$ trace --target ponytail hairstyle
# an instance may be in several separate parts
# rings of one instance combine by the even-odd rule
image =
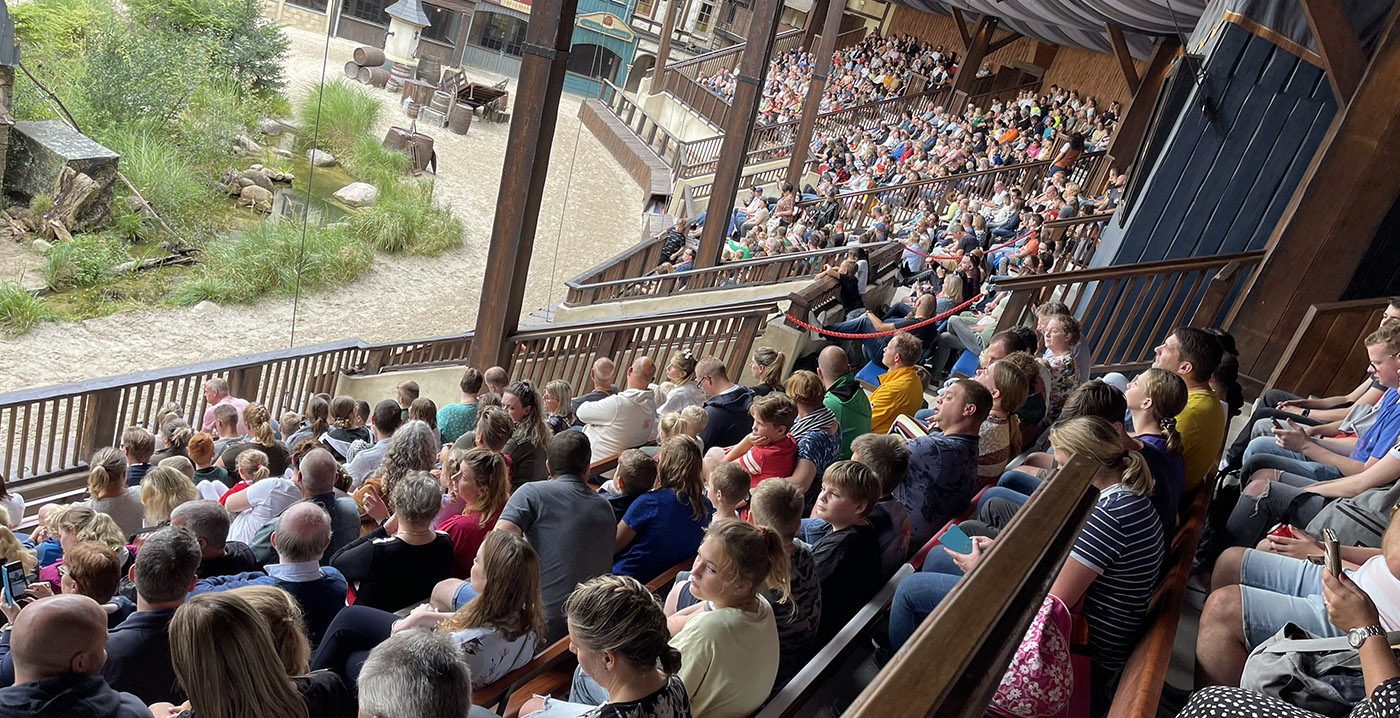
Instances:
[[[476,511],[479,516],[479,526],[483,527],[500,513],[509,498],[510,486],[505,459],[501,454],[484,447],[474,447],[463,452],[452,451],[444,463],[444,475],[451,476],[454,484],[462,479],[458,478],[464,471],[481,490],[477,500],[464,508],[463,512]]]
[[[107,447],[97,451],[89,460],[90,469],[88,479],[88,491],[95,498],[109,487],[116,484],[124,485],[127,469],[127,462],[124,455],[119,449],[112,447]]]
[[[763,369],[757,377],[761,383],[769,386],[780,393],[784,391],[782,379],[783,370],[786,358],[784,353],[767,346],[760,346],[754,351],[753,362]]]
[[[681,371],[685,376],[677,382],[678,386],[688,383],[696,378],[696,366],[698,362],[689,348],[684,348],[677,354],[673,355],[670,361],[670,365]]]
[[[188,444],[194,433],[189,424],[182,416],[168,416],[160,425],[160,432],[169,452],[175,456],[188,456]]]
[[[248,436],[261,446],[271,447],[276,444],[276,439],[273,431],[269,423],[270,415],[269,411],[261,405],[256,403],[249,403],[242,412],[243,420],[248,432]]]
[[[331,427],[329,423],[330,411],[330,405],[324,398],[318,395],[313,395],[306,405],[305,416],[309,424],[313,439],[317,438],[329,431]]]
[[[485,584],[480,593],[439,624],[437,630],[444,633],[489,626],[500,632],[507,641],[512,641],[532,632],[537,640],[546,634],[538,554],[523,537],[504,531],[491,531],[486,534],[475,559],[480,562]]]
[[[671,437],[685,435],[689,435],[689,426],[687,420],[678,412],[668,412],[659,417],[658,422],[658,432],[662,442]]]
[[[755,595],[764,584],[777,594],[781,603],[791,601],[790,563],[783,539],[777,531],[754,525],[736,518],[724,518],[711,524],[706,533],[706,541],[713,541],[721,556],[719,571],[729,582],[737,581],[749,583]]]
[[[1103,468],[1118,472],[1120,476],[1119,480],[1129,491],[1141,495],[1150,495],[1155,484],[1147,464],[1139,452],[1124,450],[1120,442],[1117,429],[1101,418],[1093,416],[1081,416],[1055,424],[1050,431],[1050,443],[1058,449],[1076,456],[1086,456],[1100,464]]]
[[[1188,391],[1183,379],[1174,372],[1158,368],[1149,368],[1135,378],[1152,403],[1151,410],[1156,417],[1169,454],[1181,455],[1183,450],[1183,441],[1177,427],[1176,416],[1185,408],[1188,396]]]
[[[643,584],[631,577],[607,574],[592,579],[578,586],[565,601],[564,610],[570,629],[570,636],[592,652],[610,651],[640,670],[659,665],[664,674],[673,675],[681,669],[681,653],[670,645],[670,635],[661,603]]]
[[[349,429],[352,424],[352,418],[356,412],[356,404],[354,398],[347,395],[338,395],[331,400],[329,408],[334,428],[341,429]]]
[[[517,381],[507,386],[506,393],[514,395],[528,413],[517,425],[529,442],[539,449],[545,449],[552,435],[550,430],[544,419],[544,414],[541,397],[531,381]]]
[[[240,475],[246,475],[247,481],[250,484],[267,477],[269,473],[267,466],[269,460],[267,455],[263,452],[255,449],[248,449],[239,453],[236,460],[236,467]]]
[[[656,457],[657,465],[657,489],[674,489],[680,502],[689,504],[693,512],[693,519],[698,522],[710,514],[705,502],[705,490],[703,472],[703,458],[698,440],[689,436],[671,436],[663,441]]]

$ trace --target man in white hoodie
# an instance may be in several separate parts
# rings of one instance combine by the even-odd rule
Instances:
[[[579,405],[576,416],[578,421],[586,426],[584,432],[590,440],[593,462],[618,454],[623,450],[643,446],[655,440],[657,433],[657,405],[655,393],[649,386],[655,378],[656,368],[654,361],[645,355],[637,358],[627,370],[624,390],[617,394]]]

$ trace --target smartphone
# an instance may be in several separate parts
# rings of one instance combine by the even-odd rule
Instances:
[[[1322,536],[1325,548],[1326,570],[1334,577],[1338,576],[1341,570],[1340,546],[1333,530],[1325,527],[1322,531]]]
[[[957,553],[964,554],[971,554],[973,547],[972,539],[956,524],[952,524],[948,528],[942,535],[940,541],[943,546]]]
[[[1282,430],[1287,429],[1276,417],[1271,419],[1272,424],[1275,429]]]
[[[21,561],[12,561],[3,566],[3,575],[0,579],[3,583],[3,587],[6,601],[11,604],[18,604],[18,598],[24,594],[27,589],[28,582]]]

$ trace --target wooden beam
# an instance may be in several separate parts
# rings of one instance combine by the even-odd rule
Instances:
[[[511,337],[517,330],[557,120],[560,98],[567,67],[578,0],[534,0],[525,37],[527,51],[522,56],[511,123],[478,308],[475,333],[468,359],[470,365],[484,367],[509,364]]]
[[[1366,66],[1366,58],[1345,10],[1334,0],[1300,0],[1302,9],[1338,106],[1342,107],[1349,102],[1355,93]]]
[[[818,33],[825,24],[828,13],[829,4],[818,0],[813,5],[805,20],[802,48],[808,51],[812,51],[817,40]],[[842,1],[837,9],[838,16],[842,14],[844,7],[844,0]]]
[[[1125,38],[1121,30],[1115,26],[1108,24],[1106,28],[1113,50],[1118,62],[1130,95],[1137,93],[1140,80],[1135,65]]]
[[[972,80],[976,78],[979,67],[987,54],[987,49],[995,32],[998,21],[997,17],[989,15],[982,15],[964,57],[959,62],[953,80],[952,92],[967,92]]]
[[[1059,46],[1055,44],[1036,41],[1034,45],[1032,63],[1037,66],[1047,71],[1051,68],[1059,50]]]
[[[663,90],[665,83],[662,78],[669,60],[670,48],[678,16],[687,0],[667,0],[667,4],[656,62],[654,68],[648,94],[653,95],[657,94]]]
[[[842,17],[845,0],[818,0],[819,5],[827,7],[820,39],[820,47],[815,50],[815,65],[809,83],[787,174],[787,181],[798,187],[803,176],[822,95],[830,72],[829,60],[833,55]]]
[[[1225,323],[1237,339],[1241,373],[1257,377],[1270,376],[1311,304],[1338,301],[1358,269],[1385,216],[1400,195],[1400,175],[1393,171],[1400,162],[1400,144],[1376,141],[1400,131],[1400,95],[1393,90],[1400,82],[1400,24],[1394,11],[1377,38],[1375,53],[1350,103],[1340,108],[1268,241],[1269,253]]]
[[[962,49],[965,54],[970,47],[972,39],[972,34],[960,9],[954,6],[951,10],[954,23],[958,31],[962,45]]]
[[[1018,40],[1024,37],[1018,33],[1013,32],[1008,35],[989,44],[986,51],[987,56]]]
[[[748,142],[752,134],[761,97],[761,87],[771,56],[778,21],[784,6],[782,0],[755,0],[748,33],[749,40],[744,47],[736,73],[735,91],[725,118],[723,140],[717,162],[707,214],[709,218],[703,227],[700,243],[695,260],[695,267],[700,268],[717,265],[741,178],[746,163]]]
[[[1174,36],[1163,36],[1157,43],[1133,94],[1125,105],[1125,110],[1120,118],[1107,150],[1121,168],[1132,161],[1143,138],[1159,92],[1165,79],[1181,49],[1178,39]]]

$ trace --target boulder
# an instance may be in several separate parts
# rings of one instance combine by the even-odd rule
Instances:
[[[234,139],[234,143],[235,147],[238,151],[250,154],[260,154],[264,151],[261,145],[248,136],[243,134],[239,134]]]
[[[264,171],[258,170],[246,170],[240,174],[240,182],[245,179],[250,181],[255,185],[269,191],[270,192],[273,188],[272,182],[268,175]]]
[[[32,248],[37,252],[41,254],[47,253],[52,248],[52,244],[42,239],[35,239],[32,243]]]
[[[3,165],[5,191],[25,204],[36,195],[45,194],[53,198],[55,207],[50,212],[50,219],[63,215],[60,220],[70,232],[92,232],[107,226],[110,220],[119,155],[58,121],[41,121],[16,121],[10,131],[7,158]],[[69,194],[74,189],[82,190],[76,195]]]
[[[219,309],[219,305],[210,300],[202,300],[193,307],[191,311],[197,315],[201,315],[211,313],[216,311]]]
[[[334,198],[350,206],[359,207],[371,204],[376,200],[379,192],[373,185],[363,182],[354,182],[333,193]]]
[[[264,164],[256,163],[249,166],[249,170],[255,171],[264,169]]]
[[[293,152],[289,149],[279,147],[273,150],[274,154],[282,157],[289,158],[294,157]]]
[[[255,185],[251,185],[242,189],[238,198],[239,203],[263,211],[270,211],[273,195],[271,191]]]
[[[282,134],[285,128],[281,123],[274,119],[270,118],[264,118],[259,122],[259,127],[261,134],[269,136],[276,136]]]
[[[244,187],[252,186],[256,184],[254,180],[249,177],[243,177],[241,176],[236,179],[237,185],[240,189]]]
[[[335,157],[325,152],[318,149],[307,150],[307,158],[314,166],[321,167],[326,167],[335,165],[337,161]]]

